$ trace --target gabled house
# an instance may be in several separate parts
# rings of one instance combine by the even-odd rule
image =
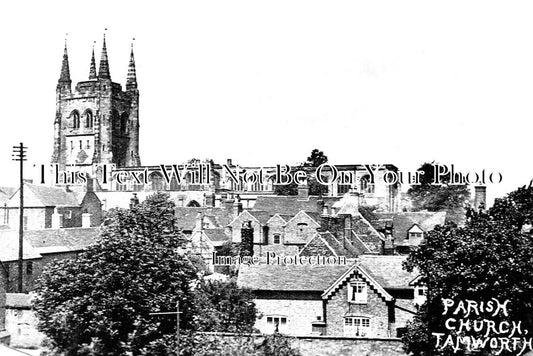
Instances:
[[[72,259],[89,246],[94,243],[99,234],[99,228],[70,228],[68,229],[53,229],[31,230],[24,231],[23,250],[23,292],[32,291],[35,287],[35,282],[39,277],[44,267],[53,260]],[[8,292],[12,292],[17,291],[19,271],[18,263],[19,239],[18,230],[0,230],[0,243],[2,247],[0,250],[0,261],[8,278],[6,286]]]
[[[408,253],[412,248],[421,244],[424,240],[427,232],[431,231],[438,225],[444,225],[446,218],[446,212],[402,212],[394,215],[393,220],[393,239],[395,248],[398,253]]]
[[[251,289],[255,296],[255,302],[260,314],[255,326],[263,333],[272,333],[277,328],[279,332],[294,335],[307,335],[316,334],[343,337],[374,337],[385,338],[398,336],[416,310],[414,303],[414,289],[409,284],[415,274],[402,270],[403,256],[377,256],[369,255],[351,259],[347,265],[269,265],[263,264],[240,267],[238,281],[240,287]]]
[[[95,193],[91,191],[76,192],[60,188],[24,183],[24,215],[23,219],[24,229],[29,230],[36,230],[49,228],[72,227],[81,227],[98,226],[101,222],[101,204]],[[19,220],[19,209],[20,193],[18,188],[7,202],[3,210],[3,219],[5,223],[14,229],[18,228]]]
[[[346,237],[342,236],[339,238],[335,237],[330,231],[323,232],[318,231],[312,239],[308,241],[304,247],[300,250],[299,255],[304,256],[333,256],[337,257],[344,256],[349,258],[353,258],[365,252],[359,250],[355,247],[352,244]]]

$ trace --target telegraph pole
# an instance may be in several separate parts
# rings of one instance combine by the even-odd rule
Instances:
[[[18,276],[18,293],[23,293],[23,230],[24,216],[23,189],[24,185],[23,174],[23,162],[26,161],[26,153],[27,147],[24,146],[22,142],[17,146],[13,146],[13,150],[12,161],[20,161],[20,191],[19,220],[19,241]]]
[[[176,333],[176,343],[177,341],[176,348],[176,355],[179,356],[180,354],[180,348],[179,344],[180,340],[180,314],[183,312],[180,312],[179,307],[179,301],[177,301],[176,306],[176,311],[174,312],[163,312],[149,313],[149,315],[176,315],[176,324],[177,328]]]

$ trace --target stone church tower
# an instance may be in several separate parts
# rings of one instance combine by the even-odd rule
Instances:
[[[137,85],[133,46],[131,52],[125,91],[120,84],[113,82],[111,78],[105,38],[104,37],[99,69],[97,74],[93,47],[88,80],[79,82],[72,91],[66,42],[65,46],[60,77],[56,89],[56,115],[54,123],[54,147],[52,159],[52,164],[58,164],[61,170],[70,170],[69,167],[75,166],[91,172],[95,164],[114,164],[118,167],[140,166],[139,147],[139,93]]]

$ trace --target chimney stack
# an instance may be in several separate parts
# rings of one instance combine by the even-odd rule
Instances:
[[[298,186],[298,199],[301,200],[308,200],[309,196],[309,188],[306,184],[302,184]]]
[[[475,210],[482,210],[486,209],[486,186],[475,186],[474,207]]]
[[[235,218],[239,216],[242,212],[242,203],[239,195],[238,194],[235,198],[233,205],[233,217]]]

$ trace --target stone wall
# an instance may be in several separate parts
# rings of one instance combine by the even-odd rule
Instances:
[[[37,330],[37,319],[34,312],[29,308],[14,308],[8,307],[6,311],[6,328],[11,337],[11,347],[32,348],[40,346],[41,343],[45,336]]]
[[[403,350],[403,345],[400,339],[396,338],[353,338],[322,336],[298,336],[292,338],[292,347],[298,349],[302,356],[403,356],[407,355]],[[261,334],[253,334],[255,345],[260,344],[265,336]],[[217,337],[233,339],[239,337],[233,334],[225,333],[227,334],[216,334]],[[203,333],[208,337],[212,337],[216,335],[211,333]]]

